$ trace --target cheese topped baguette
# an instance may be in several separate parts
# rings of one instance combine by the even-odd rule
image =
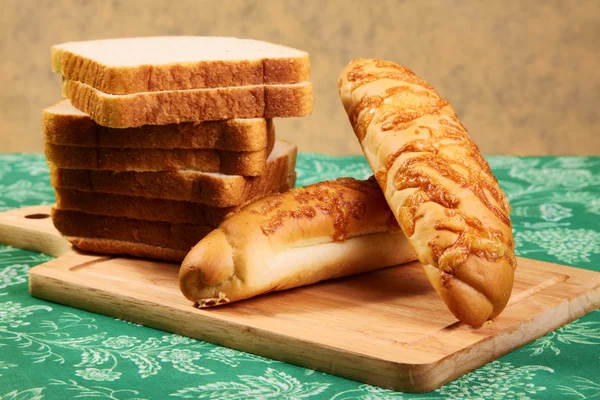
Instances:
[[[183,262],[179,276],[180,288],[185,297],[195,302],[200,307],[209,307],[252,297],[264,293],[306,285],[329,279],[350,275],[416,260],[416,256],[397,224],[375,180],[359,181],[349,178],[343,178],[335,181],[327,181],[264,198],[243,208],[202,239],[189,253]]]
[[[508,201],[487,164],[449,103],[438,94],[433,87],[406,68],[388,61],[373,59],[355,59],[343,70],[339,84],[340,96],[367,159],[400,226],[416,252],[433,286],[452,312],[460,321],[476,326],[500,314],[506,305],[511,293],[516,264]]]

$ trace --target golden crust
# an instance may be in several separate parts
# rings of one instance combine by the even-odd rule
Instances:
[[[79,169],[62,169],[50,164],[50,179],[53,187],[91,192],[195,202],[217,207],[225,207],[238,206],[269,194],[286,190],[294,186],[295,182],[294,168],[296,161],[297,147],[288,142],[278,141],[268,160],[265,172],[261,176],[253,177],[184,171],[137,172],[131,171],[121,172]]]
[[[406,68],[387,61],[372,59],[356,59],[343,70],[339,84],[341,98],[359,141],[392,210],[423,264],[433,285],[454,314],[462,321],[476,326],[500,313],[507,303],[511,292],[516,261],[510,219],[510,206],[488,165],[447,101],[440,97],[433,87]]]
[[[63,210],[79,211],[93,214],[153,221],[162,221],[176,223],[189,223],[197,225],[208,225],[212,227],[217,227],[231,213],[235,211],[238,207],[215,207],[200,203],[185,201],[169,200],[135,196],[118,195],[103,193],[99,195],[95,192],[88,192],[69,189],[55,188],[56,207]]]
[[[299,117],[311,114],[313,109],[312,83],[306,82],[289,85],[272,85],[244,86],[204,89],[136,93],[127,95],[113,95],[107,94],[81,82],[65,79],[62,88],[63,96],[69,99],[76,108],[86,113],[99,125],[112,128],[133,128],[145,125],[157,125],[176,124],[184,122],[198,122],[236,118],[258,118]]]
[[[209,226],[184,223],[173,223],[158,221],[149,221],[84,213],[84,212],[64,210],[53,208],[51,213],[54,226],[64,236],[119,240],[185,251],[191,249],[196,243],[214,229]]]
[[[268,148],[251,152],[238,152],[208,149],[148,149],[126,148],[102,148],[56,145],[45,142],[44,147],[47,160],[59,168],[122,171],[165,171],[194,170],[204,172],[216,172],[231,175],[257,176],[265,172]]]
[[[137,257],[161,260],[180,263],[185,258],[187,251],[168,248],[127,241],[110,239],[106,239],[90,237],[82,237],[66,236],[65,238],[75,247],[81,250],[102,254],[119,255],[127,255]]]
[[[43,110],[42,124],[44,135],[44,141],[57,145],[106,148],[183,149],[210,149],[247,152],[263,150],[272,147],[275,135],[274,125],[271,119],[258,118],[250,119],[232,119],[220,121],[207,121],[200,123],[189,122],[185,123],[164,125],[148,125],[137,128],[116,129],[104,127],[97,124],[86,114],[74,108],[67,99]]]
[[[117,94],[126,94],[153,91],[180,90],[199,88],[239,86],[267,84],[289,84],[308,80],[310,73],[310,62],[308,53],[297,51],[294,56],[275,56],[271,58],[256,58],[252,60],[200,60],[181,63],[166,63],[144,64],[132,66],[111,66],[83,55],[59,45],[51,48],[52,69],[69,79],[77,80],[90,85],[106,93]]]

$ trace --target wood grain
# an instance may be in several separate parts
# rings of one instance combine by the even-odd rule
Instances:
[[[0,213],[0,242],[42,251],[47,244],[48,250],[57,256],[58,248],[65,251],[60,257],[30,270],[30,290],[33,296],[188,336],[371,384],[409,392],[424,392],[432,390],[525,344],[599,307],[600,303],[600,273],[520,258],[511,302],[499,318],[479,328],[473,328],[459,323],[439,300],[418,263],[389,268],[350,278],[338,279],[288,291],[270,294],[215,309],[197,309],[180,294],[177,281],[178,265],[146,260],[86,254],[56,244],[61,240],[48,219],[27,219],[27,215],[48,213],[48,207],[35,207]],[[36,244],[28,238],[34,234]]]

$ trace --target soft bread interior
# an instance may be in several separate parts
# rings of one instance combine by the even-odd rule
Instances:
[[[267,262],[267,272],[271,279],[271,290],[281,290],[317,282],[322,280],[336,278],[366,272],[386,266],[402,264],[415,260],[416,256],[405,237],[401,232],[393,234],[386,232],[354,237],[338,242],[331,240],[317,244],[297,243],[285,250],[277,253],[272,259]]]
[[[63,43],[52,47],[52,67],[55,72],[61,72],[63,51],[67,51],[109,66],[135,66],[153,64],[190,63],[204,61],[256,61],[268,58],[307,57],[308,53],[292,48],[257,40],[226,37],[175,36],[177,37],[147,37],[111,39]]]
[[[292,244],[287,248],[271,255],[265,255],[257,258],[262,259],[262,267],[243,268],[244,262],[236,263],[238,270],[232,273],[228,259],[221,264],[213,262],[221,257],[228,245],[224,247],[223,238],[219,235],[220,245],[201,243],[203,251],[199,253],[195,247],[185,259],[180,272],[180,287],[185,297],[200,304],[204,304],[216,305],[247,298],[273,291],[282,290],[314,283],[319,281],[366,272],[383,267],[407,263],[416,259],[416,255],[403,234],[399,232],[394,234],[386,232],[354,237],[336,243],[329,237],[327,242],[318,243],[305,241]],[[233,250],[231,260],[242,256]],[[227,300],[214,304],[210,300],[227,298]],[[243,291],[238,290],[241,285],[245,286]],[[316,241],[325,240],[317,237]]]

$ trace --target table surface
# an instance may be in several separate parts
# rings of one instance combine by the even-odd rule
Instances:
[[[59,399],[75,398],[106,399],[198,398],[203,399],[430,399],[576,399],[600,398],[600,311],[596,311],[456,380],[433,392],[421,395],[394,392],[137,325],[33,298],[28,295],[27,277],[28,269],[52,257],[0,245],[0,400]],[[511,202],[517,255],[531,258],[600,271],[600,157],[528,157],[492,156],[486,158]],[[54,197],[44,156],[37,154],[0,154],[0,211],[23,206],[54,203]],[[372,173],[362,156],[338,157],[300,153],[297,166],[298,186],[343,176],[366,178]]]

